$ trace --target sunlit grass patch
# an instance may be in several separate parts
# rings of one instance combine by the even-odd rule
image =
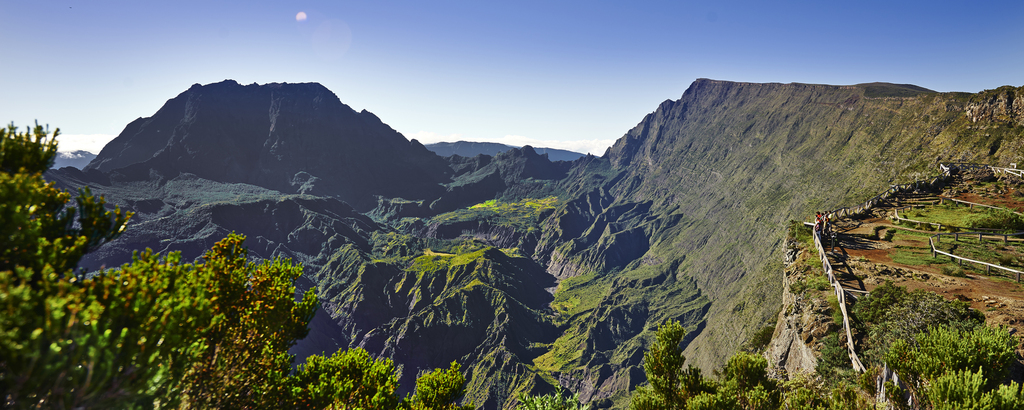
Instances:
[[[935,264],[945,263],[945,260],[938,258],[932,257],[930,249],[925,248],[903,247],[898,247],[895,251],[889,255],[893,262],[910,266],[929,266]]]
[[[543,212],[555,209],[560,203],[559,197],[554,196],[538,199],[528,198],[515,202],[505,202],[493,199],[462,209],[435,216],[431,221],[437,223],[452,223],[466,221],[487,221],[493,225],[502,226],[510,226],[522,228],[529,230],[533,229]]]

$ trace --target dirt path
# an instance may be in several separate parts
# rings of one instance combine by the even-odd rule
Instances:
[[[898,235],[893,242],[872,239],[876,227],[882,227],[878,234],[883,237],[888,229],[932,234],[936,232],[911,229],[903,227],[896,228],[884,215],[891,214],[891,210],[896,207],[896,200],[875,208],[873,216],[862,219],[845,219],[834,222],[837,235],[836,248],[827,254],[844,288],[869,292],[887,280],[911,290],[922,289],[937,293],[951,300],[960,300],[969,303],[971,307],[984,313],[989,325],[1004,325],[1024,332],[1024,287],[1010,279],[1004,277],[983,275],[984,270],[965,267],[966,277],[948,276],[942,273],[942,267],[949,264],[912,264],[899,263],[893,260],[894,254],[903,251],[905,260],[908,254],[930,259],[928,240],[925,236]],[[987,199],[974,194],[961,194],[956,198],[979,203],[988,203]],[[1015,207],[1013,202],[1004,202],[992,205]]]

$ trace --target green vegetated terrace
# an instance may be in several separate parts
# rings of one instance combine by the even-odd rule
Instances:
[[[982,229],[998,230],[985,234],[980,240],[977,234],[943,235],[933,239],[936,249],[966,258],[1017,269],[1024,268],[1024,235],[1006,236],[1004,241],[1004,235],[1024,231],[1024,217],[1004,210],[959,205],[948,202],[941,205],[926,205],[899,213],[901,217],[929,223],[941,224],[943,228],[933,225],[902,221],[899,225],[908,229],[896,230],[891,239],[896,244],[896,252],[890,254],[894,262],[912,266],[946,265],[954,262],[942,255],[932,257],[928,238],[940,233],[978,232]],[[959,267],[942,266],[944,273],[958,271]]]
[[[514,202],[507,202],[493,199],[469,207],[446,213],[431,218],[429,222],[447,224],[468,221],[485,221],[495,226],[505,226],[519,228],[529,231],[537,229],[535,226],[545,211],[553,210],[562,203],[557,196],[549,196],[544,198],[527,198]]]

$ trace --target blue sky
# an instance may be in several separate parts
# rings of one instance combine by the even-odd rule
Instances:
[[[25,125],[35,120],[63,129],[62,150],[85,148],[96,150],[134,118],[150,116],[166,101],[193,85],[233,79],[241,83],[320,82],[352,108],[369,110],[407,137],[429,142],[459,139],[557,147],[598,154],[666,99],[677,99],[695,78],[756,82],[847,84],[879,81],[914,84],[940,91],[978,91],[1005,85],[1024,85],[1024,2],[1016,1],[598,1],[378,1],[235,2],[21,1],[0,0],[0,50],[7,59],[0,67],[0,120]]]

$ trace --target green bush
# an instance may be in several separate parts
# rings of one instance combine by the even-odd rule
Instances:
[[[847,369],[852,367],[852,365],[846,344],[846,338],[840,336],[839,332],[833,332],[822,338],[822,345],[821,356],[818,361],[816,371],[824,377],[828,377],[833,376],[835,372],[841,369]]]
[[[876,396],[877,392],[876,381],[882,372],[882,368],[875,366],[871,366],[866,369],[866,371],[858,376],[858,383],[861,390],[867,392],[869,396]]]
[[[873,323],[879,321],[891,306],[895,305],[900,302],[906,297],[907,293],[906,289],[895,285],[890,281],[886,281],[867,295],[857,300],[851,310],[852,315],[860,321]]]
[[[859,355],[867,363],[881,363],[891,344],[896,340],[914,341],[917,334],[935,326],[948,325],[959,329],[968,330],[983,324],[985,319],[981,312],[970,309],[969,305],[960,301],[949,301],[934,293],[921,290],[910,292],[889,282],[885,282],[869,294],[857,300],[850,311],[853,319],[861,329],[866,329],[868,337],[865,344],[866,350]]]
[[[957,265],[944,265],[941,270],[942,274],[953,277],[965,277],[967,276],[964,270],[961,266]]]
[[[997,257],[998,261],[1001,266],[1008,266],[1014,262],[1015,258],[1013,255],[1008,255],[1002,254]]]
[[[409,401],[411,410],[471,410],[475,407],[471,404],[463,406],[457,404],[462,398],[465,392],[464,377],[460,371],[460,365],[453,361],[448,369],[436,369],[421,376],[417,379],[415,393]],[[370,406],[367,408],[383,408],[385,407]]]
[[[915,339],[916,346],[905,340],[897,340],[885,357],[887,363],[903,377],[920,396],[938,409],[980,408],[1017,409],[1024,401],[1019,385],[1015,383],[999,386],[1015,359],[1014,351],[1018,342],[1006,329],[981,326],[969,330],[940,326],[918,334]]]
[[[703,377],[698,369],[690,367],[683,370],[684,358],[678,346],[685,333],[677,321],[670,321],[660,326],[656,334],[656,341],[644,356],[644,368],[649,384],[635,390],[630,402],[630,409],[639,410],[700,409],[723,409],[727,410],[754,409],[777,409],[781,403],[781,393],[775,380],[769,378],[767,374],[767,359],[759,355],[740,352],[732,356],[722,371],[720,383]]]
[[[571,396],[563,394],[562,386],[558,386],[557,391],[551,394],[540,396],[529,396],[521,394],[518,398],[520,404],[515,408],[518,410],[589,410],[590,406],[581,404],[579,400],[579,394],[577,393]]]
[[[998,229],[1005,233],[1012,233],[1020,231],[1024,231],[1024,216],[1016,214],[1007,210],[1001,210],[989,209],[985,211],[971,216],[968,222],[969,228]]]
[[[1005,410],[1014,410],[1024,408],[1024,397],[1021,393],[1020,385],[1014,381],[1007,385],[1002,385],[996,390],[984,390],[985,379],[980,370],[976,373],[964,370],[945,374],[934,379],[926,390],[926,400],[932,404],[934,410],[982,409]]]
[[[831,285],[828,280],[828,277],[823,273],[818,274],[813,274],[806,278],[807,286],[810,288],[820,291],[825,291],[831,289]]]
[[[936,326],[915,335],[916,347],[907,340],[900,339],[895,342],[886,357],[886,361],[902,375],[916,377],[930,380],[941,375],[958,371],[971,371],[980,368],[985,381],[985,389],[992,389],[1005,378],[1015,357],[1014,352],[1018,342],[1006,329],[979,326],[969,330],[965,330],[950,326]]]
[[[886,232],[884,239],[886,241],[892,241],[896,233],[896,229],[894,228],[888,228]]]
[[[755,352],[761,351],[767,347],[771,340],[775,330],[775,325],[763,327],[754,333],[749,341],[746,343],[745,350]]]
[[[290,378],[289,385],[294,389],[291,406],[303,408],[327,408],[338,403],[344,408],[372,408],[389,409],[398,408],[400,401],[397,394],[398,383],[394,365],[390,359],[373,360],[365,350],[357,348],[336,353],[330,357],[313,355],[302,365],[298,367],[294,376]],[[332,385],[338,380],[345,380],[341,389]]]
[[[834,294],[830,294],[827,298],[830,307],[833,323],[840,327],[844,327],[844,322],[841,308],[840,308],[838,299]]]
[[[831,287],[826,276],[822,273],[813,273],[806,276],[801,280],[790,283],[790,292],[796,294],[800,294],[809,289],[813,289],[821,291],[829,290]]]
[[[928,331],[930,327],[949,326],[966,331],[984,324],[984,317],[982,313],[971,309],[967,303],[960,301],[949,301],[935,293],[919,290],[908,293],[899,301],[887,308],[882,307],[883,312],[880,320],[876,315],[876,322],[868,331],[868,345],[871,350],[865,356],[877,360],[882,358],[889,350],[891,344],[898,340],[913,342],[917,334]]]
[[[685,330],[678,322],[673,320],[659,326],[654,343],[645,354],[643,365],[649,384],[637,388],[631,398],[630,409],[685,409],[689,399],[702,393],[715,393],[715,383],[703,377],[699,369],[692,367],[682,368],[686,360],[678,346],[685,335]]]

